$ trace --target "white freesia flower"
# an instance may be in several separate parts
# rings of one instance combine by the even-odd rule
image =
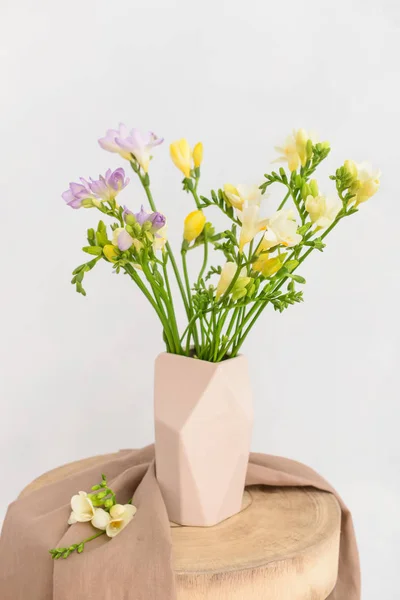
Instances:
[[[318,228],[323,229],[327,228],[332,224],[340,210],[342,205],[338,198],[327,198],[321,195],[314,196],[310,195],[306,198],[305,207],[310,216],[311,220]]]
[[[228,261],[222,269],[219,281],[217,285],[216,296],[216,300],[218,301],[220,297],[224,294],[230,285],[232,281],[235,276],[237,269],[237,264],[233,262]],[[243,268],[240,273],[238,281],[243,278],[246,278],[247,274],[246,268]]]
[[[224,184],[224,193],[230,205],[238,210],[242,210],[244,207],[254,205],[260,206],[262,198],[261,191],[257,185],[237,185],[236,187],[231,184]]]
[[[267,228],[263,240],[264,248],[267,249],[278,245],[282,245],[287,247],[291,247],[295,246],[301,242],[302,237],[297,231],[298,226],[292,209],[286,210],[283,209],[278,211],[271,217],[267,220]]]
[[[352,175],[354,180],[357,182],[358,186],[355,192],[355,198],[351,201],[354,201],[356,205],[363,203],[373,196],[378,190],[380,186],[381,171],[377,169],[373,169],[369,164],[365,162],[357,164],[353,161],[347,160],[344,165]]]
[[[75,495],[71,498],[71,507],[72,511],[70,516],[68,520],[68,524],[73,524],[77,522],[86,522],[91,521],[94,515],[95,511],[93,504],[91,500],[86,492],[80,491],[79,494]]]
[[[106,533],[110,538],[114,537],[128,525],[133,518],[137,511],[136,507],[130,504],[125,505],[115,504],[110,510],[110,520],[106,527]]]
[[[256,204],[245,207],[242,211],[238,211],[238,217],[241,222],[241,229],[239,241],[239,245],[240,251],[243,251],[244,246],[255,238],[258,233],[266,228],[269,219],[260,218],[260,207]]]
[[[111,518],[108,512],[101,508],[96,508],[98,509],[95,509],[94,515],[91,521],[92,525],[96,528],[102,530],[106,530],[106,529],[109,524],[111,520]]]

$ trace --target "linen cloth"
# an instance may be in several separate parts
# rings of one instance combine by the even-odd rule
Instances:
[[[49,484],[18,499],[9,506],[0,541],[0,599],[6,600],[174,600],[176,596],[171,554],[170,526],[167,513],[155,474],[154,445],[138,450],[123,450],[101,462],[77,472],[60,481]],[[340,503],[342,516],[338,581],[328,600],[360,600],[360,573],[358,552],[351,514],[333,488],[319,475],[309,467],[289,459],[261,454],[250,454],[246,485],[289,486],[307,486],[333,493]],[[117,494],[118,502],[124,504],[132,498],[138,510],[133,520],[119,535],[112,539],[102,536],[89,543],[82,554],[73,553],[66,559],[53,560],[47,550],[56,547],[67,547],[93,534],[93,527],[87,523],[77,523],[69,528],[67,521],[70,514],[70,498],[80,490],[87,490],[101,479],[101,472],[106,475],[110,486]]]

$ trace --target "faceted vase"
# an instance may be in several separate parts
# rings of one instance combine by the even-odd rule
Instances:
[[[246,357],[241,356],[218,363],[214,363],[167,353],[157,356],[155,367],[155,434],[156,474],[167,509],[170,520],[181,525],[196,526],[212,526],[239,512],[241,507],[251,442],[253,419],[252,397]]]

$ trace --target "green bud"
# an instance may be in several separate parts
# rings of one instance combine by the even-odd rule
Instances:
[[[287,181],[287,176],[284,168],[282,167],[280,167],[279,172],[283,181],[286,183]]]
[[[114,504],[113,500],[111,499],[107,499],[104,504],[104,507],[107,508],[111,508]]]
[[[96,496],[98,500],[100,500],[106,497],[107,496],[107,492],[105,491],[98,493],[97,496]]]
[[[317,181],[314,179],[313,178],[310,182],[309,186],[311,191],[311,194],[314,196],[312,197],[317,197],[319,194],[319,190]]]
[[[93,228],[91,228],[87,230],[87,237],[88,241],[93,241],[95,238],[95,232]]]
[[[136,223],[136,219],[134,215],[128,213],[125,217],[125,221],[127,224],[128,225],[134,225]]]
[[[88,247],[83,247],[82,250],[87,253],[92,255],[99,256],[102,254],[102,247],[98,246],[86,246]]]
[[[135,223],[133,227],[133,231],[137,236],[141,234],[142,230],[142,229],[139,223]]]
[[[304,183],[301,189],[301,195],[304,201],[305,201],[310,194],[310,188],[308,184],[306,183]]]
[[[92,486],[91,490],[94,491],[101,489],[101,486],[99,485],[95,485],[93,486]]]
[[[312,157],[313,151],[313,146],[312,141],[310,138],[307,142],[306,147],[306,151],[307,159],[309,159]]]
[[[325,141],[320,144],[320,145],[322,149],[326,150],[330,150],[330,143],[327,141]]]
[[[83,542],[79,544],[77,548],[77,551],[79,554],[83,552],[84,548],[84,544]]]
[[[143,231],[149,231],[152,227],[152,223],[149,221],[145,221],[142,226]]]
[[[125,228],[126,230],[129,234],[133,234],[134,232],[134,230],[132,226],[128,225],[127,224]]]
[[[295,178],[295,183],[296,187],[300,189],[302,186],[304,181],[303,180],[302,178],[298,173]]]

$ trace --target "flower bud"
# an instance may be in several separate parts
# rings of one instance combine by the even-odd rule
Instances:
[[[106,258],[111,262],[114,262],[118,259],[119,253],[116,247],[110,244],[108,244],[103,247],[103,253]]]
[[[183,138],[170,144],[170,155],[173,162],[178,169],[182,171],[182,172],[186,178],[190,178],[191,164],[192,154],[191,149],[188,142],[185,138]]]
[[[184,239],[189,243],[197,238],[202,232],[204,228],[206,222],[206,218],[201,210],[197,210],[188,214],[184,222]]]
[[[313,196],[316,197],[319,195],[319,190],[317,181],[314,179],[312,179],[309,184],[310,191]]]
[[[194,146],[193,151],[193,157],[194,167],[196,168],[200,167],[201,164],[203,159],[203,145],[200,141]]]

